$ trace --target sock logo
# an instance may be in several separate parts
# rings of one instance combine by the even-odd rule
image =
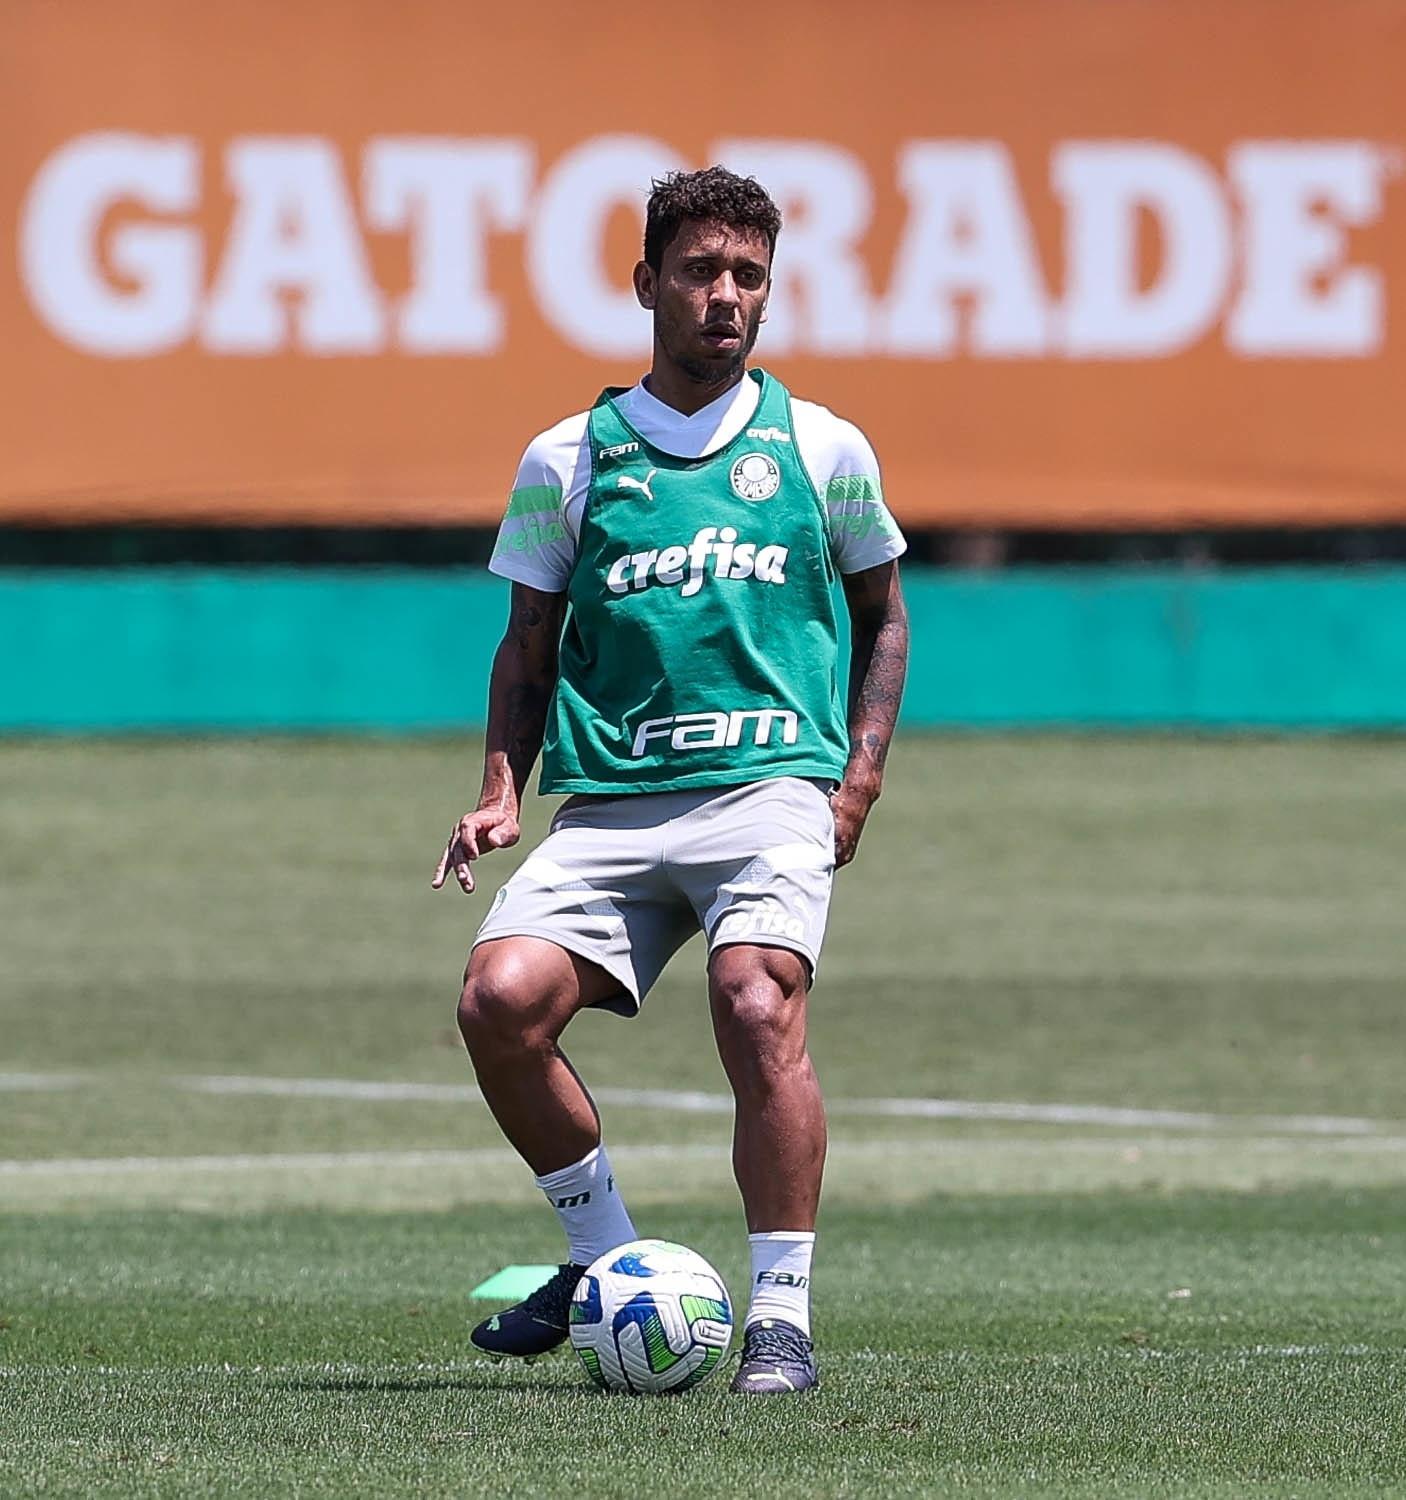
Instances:
[[[615,1186],[613,1174],[609,1174],[607,1181],[607,1193],[613,1193],[615,1190]]]
[[[564,1209],[584,1206],[590,1202],[592,1195],[590,1189],[582,1192],[561,1197],[554,1200],[556,1209]]]
[[[804,1289],[808,1287],[810,1277],[783,1271],[764,1270],[758,1273],[756,1280],[757,1285],[768,1283],[778,1286],[793,1287],[799,1289]]]

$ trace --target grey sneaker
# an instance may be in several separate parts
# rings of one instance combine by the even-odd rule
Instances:
[[[812,1340],[793,1325],[779,1320],[764,1319],[746,1328],[741,1362],[731,1384],[730,1391],[751,1394],[782,1394],[795,1393],[818,1386],[819,1380]]]

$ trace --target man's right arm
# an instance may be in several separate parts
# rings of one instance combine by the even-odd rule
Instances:
[[[450,868],[466,893],[474,889],[471,861],[494,849],[510,847],[520,838],[519,811],[531,770],[542,747],[549,708],[557,680],[559,644],[566,600],[565,593],[548,592],[513,582],[508,627],[496,651],[491,672],[483,781],[477,808],[461,818],[448,839],[431,885],[438,890]]]
[[[496,651],[490,681],[484,774],[479,809],[500,808],[517,815],[530,773],[542,746],[550,704],[557,680],[559,646],[566,596],[513,583],[508,628]]]

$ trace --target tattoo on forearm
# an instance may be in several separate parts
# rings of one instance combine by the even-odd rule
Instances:
[[[506,633],[495,657],[490,684],[483,799],[497,802],[511,794],[519,800],[541,748],[556,680],[561,611],[548,596],[524,594],[515,588]]]
[[[881,779],[902,696],[908,658],[909,634],[907,618],[900,601],[887,600],[855,610],[853,625],[853,642],[849,700],[850,768],[862,767],[875,779]]]
[[[888,742],[886,738],[873,731],[865,731],[860,738],[860,744],[873,765],[878,769],[882,771],[886,761],[888,750]]]
[[[513,685],[507,694],[506,735],[506,752],[516,780],[520,784],[526,780],[543,742],[551,693],[551,689],[535,682],[520,682]]]

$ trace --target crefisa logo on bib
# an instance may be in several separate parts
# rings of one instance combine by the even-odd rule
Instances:
[[[732,466],[730,473],[730,482],[735,494],[748,501],[760,501],[768,499],[775,495],[779,487],[781,478],[779,468],[775,461],[766,454],[754,451],[739,457]]]

